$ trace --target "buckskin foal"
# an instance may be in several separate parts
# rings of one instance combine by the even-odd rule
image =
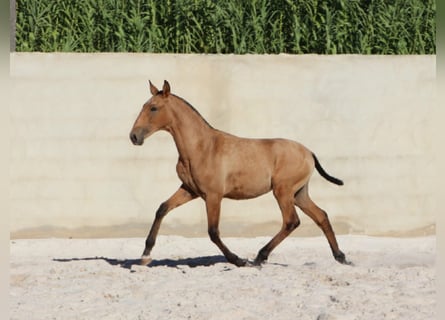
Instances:
[[[210,239],[217,245],[229,262],[239,266],[244,266],[251,263],[230,251],[222,241],[219,234],[220,206],[223,198],[238,199],[255,198],[272,190],[281,210],[283,221],[281,229],[258,253],[253,264],[260,265],[267,260],[272,250],[300,224],[296,211],[296,205],[320,227],[328,241],[335,259],[341,263],[348,263],[343,252],[339,248],[327,214],[312,201],[308,193],[308,183],[314,168],[327,180],[338,185],[343,185],[342,181],[327,174],[321,166],[316,156],[304,146],[296,142],[283,139],[251,139],[241,138],[215,129],[185,100],[171,93],[169,83],[165,80],[161,92],[150,82],[150,89],[152,96],[144,105],[130,133],[130,139],[134,145],[142,145],[145,139],[158,130],[168,131],[173,137],[179,154],[179,158],[176,169],[182,184],[171,197],[160,205],[145,244],[145,248],[140,263],[147,266],[151,261],[150,254],[155,242],[162,220],[169,211],[199,196],[205,201]]]

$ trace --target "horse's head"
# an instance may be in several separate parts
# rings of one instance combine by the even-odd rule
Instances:
[[[144,104],[140,113],[136,120],[130,133],[130,139],[134,145],[142,145],[145,139],[153,133],[159,130],[167,130],[172,120],[172,115],[169,107],[171,95],[170,94],[170,86],[168,82],[164,80],[162,91],[160,91],[149,81],[150,91],[153,96]]]

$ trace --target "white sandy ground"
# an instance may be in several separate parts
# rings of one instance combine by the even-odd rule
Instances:
[[[434,319],[436,314],[435,260],[436,236],[412,238],[383,238],[347,235],[338,237],[341,247],[354,266],[339,265],[333,258],[324,237],[303,238],[291,237],[278,246],[261,269],[250,267],[239,268],[227,263],[218,250],[207,238],[187,238],[175,236],[160,236],[152,253],[153,263],[149,268],[137,265],[145,241],[141,238],[115,239],[62,239],[10,240],[10,319],[275,319],[311,319],[315,320],[352,319]],[[241,256],[253,259],[256,253],[270,238],[229,238],[223,239],[232,250]]]

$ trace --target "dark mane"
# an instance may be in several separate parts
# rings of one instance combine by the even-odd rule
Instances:
[[[187,101],[181,97],[178,96],[174,94],[170,94],[173,96],[181,100],[182,101],[193,111],[211,128],[213,129],[213,128],[203,116]],[[161,91],[158,94],[163,92]]]

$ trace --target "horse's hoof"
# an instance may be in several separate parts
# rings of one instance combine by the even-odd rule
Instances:
[[[238,258],[237,261],[236,259],[234,264],[239,267],[243,267],[247,265],[248,261],[249,260],[245,259]]]
[[[262,268],[262,264],[260,263],[258,263],[254,261],[247,261],[246,266],[247,267],[255,268],[259,270],[263,269]]]
[[[149,265],[152,261],[152,258],[150,256],[144,255],[141,258],[140,265],[145,266]]]
[[[255,259],[252,263],[253,266],[260,267],[263,263],[265,261],[261,261],[257,259]]]
[[[340,251],[339,253],[334,255],[335,260],[340,263],[346,265],[353,265],[352,262],[346,260],[345,254],[344,253]]]
[[[259,267],[261,267],[267,260],[267,256],[266,258],[260,255],[258,255],[253,262],[253,265]]]
[[[241,267],[248,266],[249,262],[247,259],[244,259],[237,257],[236,258],[229,260],[228,261],[238,267]]]

